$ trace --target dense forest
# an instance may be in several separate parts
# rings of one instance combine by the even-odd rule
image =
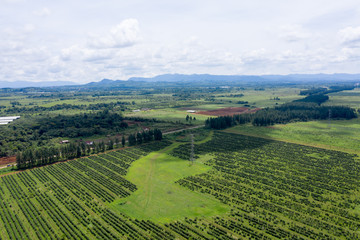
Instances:
[[[308,89],[306,90],[300,91],[300,95],[306,95],[311,96],[309,95],[323,94],[327,94],[331,93],[340,92],[346,90],[352,90],[356,87],[353,85],[339,85],[335,86],[331,86],[328,88],[321,87],[317,88]]]
[[[108,130],[118,131],[121,129],[127,128],[128,124],[124,122],[124,118],[119,114],[115,113],[111,113],[107,110],[93,114],[80,114],[69,116],[59,115],[55,117],[44,118],[39,121],[40,127],[38,128],[38,132],[40,136],[44,135],[50,137],[68,137],[72,138],[77,137],[84,137],[91,136],[95,134],[99,134],[104,133]]]
[[[307,102],[318,103],[316,104],[320,105],[330,99],[329,98],[327,95],[321,94],[312,94],[314,95],[310,95],[302,99],[296,100],[293,102]]]
[[[59,137],[64,138],[79,138],[88,137],[96,135],[103,135],[112,134],[116,132],[121,132],[128,127],[126,120],[141,122],[152,122],[157,120],[151,119],[145,119],[137,117],[131,118],[124,118],[121,114],[112,112],[108,110],[105,110],[93,113],[87,113],[71,115],[63,115],[27,118],[19,120],[11,126],[7,126],[0,128],[0,157],[9,156],[33,146],[40,147],[44,145],[48,145],[48,140]]]
[[[267,126],[275,124],[285,124],[294,121],[324,120],[329,118],[329,116],[333,119],[351,119],[357,117],[355,110],[351,108],[342,106],[320,106],[316,103],[297,102],[293,102],[270,108],[265,108],[251,114],[243,114],[231,116],[223,116],[216,118],[208,118],[205,122],[206,127],[216,129],[222,129],[239,124],[251,123],[255,126]]]
[[[123,102],[117,101],[119,102],[105,103],[100,103],[85,105],[83,104],[79,105],[62,103],[64,104],[57,104],[53,106],[49,107],[39,106],[25,107],[21,107],[19,103],[15,104],[18,102],[12,102],[12,108],[8,108],[2,111],[6,114],[29,114],[45,112],[51,111],[68,110],[93,110],[91,111],[98,110],[107,109],[111,110],[115,108],[119,108],[117,109],[124,112],[127,108],[126,105],[130,105],[132,103],[127,102]]]

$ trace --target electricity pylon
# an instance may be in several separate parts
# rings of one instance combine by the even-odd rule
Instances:
[[[194,138],[193,134],[190,134],[191,140],[191,146],[190,157],[190,161],[193,165],[194,159]]]

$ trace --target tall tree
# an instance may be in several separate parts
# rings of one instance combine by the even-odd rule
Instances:
[[[154,132],[154,139],[157,140],[162,140],[162,134],[161,130],[157,129],[155,129]]]
[[[124,148],[126,141],[124,135],[122,137],[122,145]]]
[[[143,140],[143,139],[142,135],[139,131],[136,136],[137,142],[137,144],[142,144]]]
[[[114,143],[112,139],[110,139],[108,145],[108,149],[111,150],[114,148]]]
[[[132,146],[136,144],[136,138],[134,134],[130,134],[128,138],[129,145]]]

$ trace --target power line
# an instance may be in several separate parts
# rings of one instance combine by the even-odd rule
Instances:
[[[191,145],[190,158],[190,162],[193,163],[194,161],[194,138],[193,134],[190,134],[191,140]]]

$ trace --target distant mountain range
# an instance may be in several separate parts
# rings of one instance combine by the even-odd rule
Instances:
[[[52,87],[70,85],[76,85],[76,83],[68,81],[53,81],[39,82],[21,81],[16,81],[12,82],[8,81],[0,81],[0,88],[17,88],[36,87]]]
[[[188,81],[186,82],[201,81],[225,81],[223,82],[232,81],[247,81],[245,82],[254,81],[314,81],[320,81],[322,80],[327,81],[331,80],[336,81],[347,81],[360,80],[360,74],[301,74],[279,75],[220,75],[198,74],[187,75],[181,74],[165,74],[149,78],[141,77],[131,77],[127,81],[155,82],[181,82]],[[94,85],[98,84],[103,85],[108,85],[113,84],[117,82],[122,82],[125,80],[116,80],[104,79],[99,82],[91,82],[86,85]]]
[[[310,81],[317,80],[360,80],[360,74],[301,74],[279,75],[220,75],[198,74],[189,75],[177,74],[166,74],[164,75],[160,75],[150,78],[142,78],[138,77],[128,79],[131,81],[140,81],[163,82],[168,82],[191,81],[202,81],[206,80],[213,81],[222,81],[220,80],[229,81],[247,81],[256,80],[254,81],[263,80],[305,80],[303,81],[312,80]]]
[[[233,85],[250,84],[267,83],[272,84],[276,83],[287,84],[321,82],[328,83],[351,82],[360,81],[360,74],[302,74],[280,75],[220,75],[198,74],[189,75],[179,74],[165,74],[149,78],[139,77],[134,77],[130,78],[126,81],[122,80],[116,80],[104,79],[98,82],[91,82],[82,86],[91,88],[96,87],[102,87],[106,88],[113,87],[129,87],[141,84],[142,82],[142,86],[150,87],[157,82],[156,86],[167,86],[184,85],[197,86],[201,85],[214,86],[223,86],[229,84]]]
[[[148,87],[154,83],[164,83],[164,85],[172,85],[177,83],[182,84],[214,84],[214,86],[225,85],[228,83],[271,83],[279,82],[284,83],[295,83],[304,82],[304,83],[325,81],[323,82],[335,82],[360,81],[360,74],[301,74],[279,75],[221,75],[199,74],[186,75],[184,74],[165,74],[149,78],[141,77],[133,77],[126,80],[118,80],[104,79],[98,82],[93,82],[82,85],[72,82],[61,81],[47,82],[37,82],[15,81],[17,82],[0,81],[0,88],[14,88],[37,87],[76,86],[88,88],[99,87],[122,87],[138,85],[139,82],[144,82]]]

